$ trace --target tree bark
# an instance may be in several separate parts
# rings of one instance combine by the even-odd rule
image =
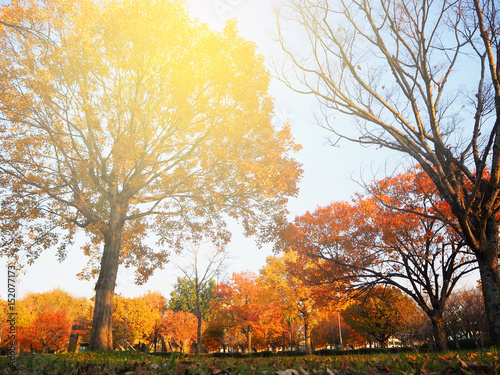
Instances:
[[[196,351],[195,355],[199,357],[201,350],[201,343],[202,321],[202,317],[200,301],[200,286],[197,275],[195,279],[196,283],[195,287],[196,297],[196,306],[197,328],[197,336]]]
[[[306,355],[311,355],[312,353],[311,340],[308,323],[305,323],[304,326],[305,344],[305,351]]]
[[[500,346],[500,271],[498,257],[499,252],[498,227],[496,222],[489,226],[486,231],[486,236],[488,240],[487,247],[483,252],[475,255],[478,263],[481,278],[485,307],[489,336],[495,346]],[[489,220],[494,222],[494,219]]]
[[[248,330],[248,353],[251,357],[252,351],[252,329],[249,325]]]
[[[444,320],[441,312],[436,314],[429,315],[431,322],[433,331],[434,341],[439,351],[444,351],[448,349],[446,332],[445,329]]]
[[[196,356],[199,356],[201,352],[201,343],[202,337],[201,333],[202,329],[202,320],[201,315],[198,315],[197,318],[197,339],[196,352]]]
[[[100,350],[109,351],[113,350],[112,322],[113,304],[113,300],[120,257],[121,237],[123,229],[124,221],[119,213],[112,209],[111,217],[108,230],[104,234],[104,246],[99,277],[95,287],[96,292],[92,326],[91,335],[89,346],[89,350]]]

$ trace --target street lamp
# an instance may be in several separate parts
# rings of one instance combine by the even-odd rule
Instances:
[[[343,352],[342,334],[341,330],[341,326],[340,313],[338,309],[338,318],[339,330],[340,344],[340,348]]]

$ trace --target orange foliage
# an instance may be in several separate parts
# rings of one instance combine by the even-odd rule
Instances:
[[[433,324],[433,333],[440,348],[446,349],[446,335],[442,321],[442,317],[446,301],[459,279],[476,269],[475,259],[459,234],[458,225],[449,206],[437,193],[427,175],[415,168],[399,175],[376,181],[367,187],[371,196],[357,195],[353,202],[335,202],[298,217],[282,231],[277,247],[282,250],[293,252],[310,259],[315,265],[314,272],[308,272],[309,280],[318,283],[339,283],[339,287],[347,286],[352,289],[383,283],[397,287],[413,299],[427,315]]]
[[[36,350],[40,351],[57,350],[65,350],[67,342],[73,325],[77,325],[81,327],[77,332],[84,340],[88,339],[90,329],[93,304],[91,301],[85,298],[76,298],[59,289],[55,289],[44,293],[30,293],[16,303],[16,309],[18,313],[17,326],[20,333],[20,338],[21,349],[25,351]]]
[[[114,296],[113,321],[113,335],[115,339],[115,346],[121,345],[121,347],[130,349],[130,345],[136,345],[140,343],[146,343],[151,344],[154,340],[155,334],[155,330],[160,323],[163,311],[166,311],[166,300],[160,293],[147,291],[149,292],[139,297],[131,298],[126,298],[120,295]]]
[[[389,338],[405,328],[406,324],[415,308],[414,302],[404,295],[397,288],[386,288],[379,286],[360,296],[355,303],[351,305],[347,308],[345,313],[347,323],[359,334],[364,336],[371,341],[377,341],[383,347],[385,347]]]
[[[322,278],[318,273],[318,267],[311,259],[294,252],[290,251],[279,257],[268,257],[266,266],[261,271],[261,282],[278,307],[282,318],[295,319],[303,328],[306,352],[310,352],[312,348],[311,339],[311,331],[317,327],[319,321],[334,308],[339,299],[337,295],[336,284],[324,283],[316,283]]]
[[[197,319],[195,315],[189,312],[181,311],[174,312],[173,310],[167,310],[162,317],[159,333],[163,338],[168,348],[172,351],[179,350],[183,353],[189,353],[192,344],[196,341],[197,333]]]
[[[241,219],[247,234],[264,233],[275,219],[284,219],[286,200],[297,193],[296,184],[302,173],[300,165],[290,156],[300,148],[293,140],[289,124],[284,124],[278,129],[272,124],[273,100],[269,94],[270,75],[254,43],[238,35],[235,22],[229,21],[222,31],[210,30],[207,25],[189,17],[183,1],[132,0],[64,0],[40,1],[20,0],[1,8],[2,18],[29,26],[34,32],[21,33],[12,28],[0,26],[0,111],[2,120],[0,136],[0,185],[3,192],[0,203],[1,251],[15,259],[21,254],[30,262],[35,261],[43,250],[56,247],[59,259],[65,258],[80,229],[86,236],[80,247],[90,260],[79,276],[85,278],[99,277],[96,287],[96,306],[91,342],[92,349],[112,350],[111,321],[103,317],[112,314],[111,300],[119,265],[135,268],[136,282],[144,283],[153,272],[164,264],[173,249],[181,250],[185,241],[198,241],[203,236],[219,246],[225,246],[231,237],[225,226],[228,217]],[[159,241],[154,246],[148,243],[152,231]]]
[[[223,333],[220,327],[212,332],[219,332],[217,340],[227,346],[238,347],[245,350],[263,349],[277,341],[277,336],[281,335],[281,319],[279,315],[276,302],[268,299],[264,290],[258,281],[257,274],[251,272],[233,273],[232,278],[228,281],[220,284],[217,291],[218,304],[214,313],[217,317],[218,323],[223,322]]]
[[[330,348],[340,348],[341,340],[342,338],[342,349],[351,349],[366,346],[366,338],[351,328],[344,320],[344,313],[338,312],[333,312],[323,317],[319,322],[317,326],[312,333],[312,338],[316,348],[322,348],[330,346]],[[340,328],[339,325],[339,318],[340,320]]]
[[[51,308],[47,308],[35,318],[33,322],[26,327],[20,328],[18,332],[18,339],[22,347],[29,348],[45,353],[50,350],[58,350],[63,349],[69,338],[72,324],[66,312],[61,310],[56,310]]]

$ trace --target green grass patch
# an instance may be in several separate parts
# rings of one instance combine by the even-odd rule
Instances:
[[[292,357],[267,357],[233,358],[195,357],[176,355],[163,356],[133,352],[89,352],[74,354],[30,355],[16,358],[15,367],[9,367],[10,357],[0,357],[0,374],[69,374],[101,374],[130,375],[137,374],[204,375],[318,375],[405,374],[443,375],[462,374],[500,374],[500,359],[497,350],[486,351],[431,353],[394,353],[327,355],[320,355]]]

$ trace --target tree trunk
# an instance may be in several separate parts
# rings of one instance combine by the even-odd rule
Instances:
[[[197,337],[196,352],[196,356],[199,356],[201,352],[201,343],[202,335],[201,337],[202,327],[202,321],[201,314],[200,314],[198,315],[197,316]]]
[[[443,318],[442,313],[436,313],[438,314],[429,315],[432,325],[434,340],[437,347],[439,351],[444,351],[448,349],[446,332]]]
[[[197,335],[196,352],[196,356],[199,356],[201,351],[201,343],[202,321],[202,317],[200,301],[200,285],[197,276],[195,280],[196,282],[195,288],[196,294],[196,306],[197,328]]]
[[[249,330],[248,335],[248,353],[251,357],[252,351],[252,346],[251,348],[252,342],[252,332],[250,328],[251,328],[249,325],[248,332]]]
[[[489,247],[482,254],[476,254],[481,278],[486,314],[488,325],[488,330],[490,338],[495,346],[500,346],[500,272],[498,258],[499,249],[498,248],[497,230],[495,230],[489,237],[495,237],[488,243]]]
[[[309,329],[309,325],[306,323],[304,323],[304,327],[305,345],[305,351],[306,355],[311,355],[312,353],[311,341]]]
[[[112,210],[109,228],[104,235],[104,246],[99,277],[95,287],[96,292],[92,326],[91,335],[89,346],[89,350],[100,350],[109,351],[113,350],[112,323],[113,303],[113,299],[120,257],[121,238],[124,222],[113,208]]]
[[[190,344],[191,340],[183,340],[180,342],[181,346],[181,353],[184,354],[188,354],[190,353],[190,349],[191,345]]]

